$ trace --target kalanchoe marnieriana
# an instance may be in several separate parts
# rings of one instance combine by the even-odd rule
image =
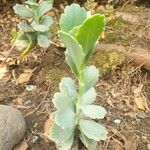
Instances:
[[[50,26],[53,24],[53,20],[51,16],[45,15],[48,11],[52,9],[52,2],[51,4],[48,0],[46,1],[41,1],[37,2],[37,0],[28,0],[24,3],[27,5],[24,5],[16,4],[13,8],[16,14],[17,14],[22,17],[26,17],[28,21],[24,22],[19,22],[18,26],[17,24],[18,30],[19,31],[13,30],[12,31],[13,39],[12,41],[13,45],[17,47],[18,49],[22,51],[22,56],[25,56],[38,42],[39,46],[40,46],[44,48],[48,48],[50,44],[50,35],[51,37],[49,30]]]
[[[57,145],[58,149],[65,150],[70,150],[73,144],[74,138],[79,138],[83,143],[89,150],[97,150],[97,142],[101,140],[106,140],[108,132],[104,126],[94,121],[94,119],[103,119],[107,113],[105,108],[93,104],[95,101],[97,95],[94,86],[98,80],[99,76],[99,70],[94,66],[86,66],[89,59],[92,53],[96,43],[99,37],[104,30],[105,22],[105,18],[103,15],[97,14],[87,17],[87,11],[83,8],[77,4],[73,4],[66,7],[63,14],[61,15],[60,24],[61,29],[59,32],[59,36],[61,40],[64,44],[66,48],[66,60],[77,78],[79,85],[78,89],[74,80],[69,77],[67,78],[63,78],[60,83],[60,92],[54,94],[53,102],[54,106],[57,110],[54,112],[53,119],[55,123],[52,128],[50,132],[50,137]]]

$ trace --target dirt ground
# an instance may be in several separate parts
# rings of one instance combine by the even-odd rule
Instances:
[[[99,143],[99,149],[104,150],[150,150],[150,73],[139,66],[135,66],[131,60],[125,58],[111,51],[105,53],[95,52],[91,59],[90,64],[93,64],[101,70],[101,77],[96,86],[98,94],[97,101],[96,103],[103,106],[107,109],[108,113],[104,120],[101,121],[107,128],[109,132],[108,139],[105,141]],[[53,105],[51,101],[54,93],[58,91],[58,85],[62,77],[73,76],[68,65],[65,63],[64,52],[65,49],[53,44],[50,48],[44,51],[39,48],[35,48],[24,61],[18,64],[18,62],[10,66],[11,78],[6,82],[0,82],[0,104],[10,105],[19,109],[23,114],[25,118],[27,126],[27,130],[24,139],[28,145],[28,150],[56,150],[55,144],[44,136],[44,126],[45,122],[49,117],[49,115],[54,109]],[[150,9],[142,5],[137,6],[128,4],[116,10],[118,11],[125,12],[141,17],[139,18],[141,19],[137,25],[131,24],[118,19],[114,18],[114,10],[110,7],[103,9],[103,6],[98,6],[97,11],[103,11],[109,20],[106,26],[106,31],[103,38],[100,42],[103,43],[119,44],[129,48],[134,47],[139,47],[150,50],[150,38],[147,34],[148,29],[150,29],[149,22],[150,24]],[[10,31],[19,22],[19,18],[16,17],[12,10],[12,6],[0,6],[0,53],[7,51],[11,48],[11,40]],[[25,69],[29,69],[33,71],[31,78],[26,83],[18,84],[16,81],[20,75],[24,72]],[[12,59],[18,56],[18,52],[14,51],[11,56]],[[30,91],[26,89],[30,85],[34,85],[34,89]],[[54,42],[56,39],[54,36]]]

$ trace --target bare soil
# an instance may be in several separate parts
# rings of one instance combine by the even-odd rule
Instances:
[[[140,66],[134,66],[132,60],[124,59],[122,61],[122,56],[116,56],[121,57],[121,61],[114,61],[116,59],[115,54],[111,61],[111,55],[106,54],[106,57],[102,57],[103,59],[99,56],[104,56],[99,52],[95,52],[90,63],[96,65],[100,70],[101,68],[102,75],[96,87],[98,93],[97,104],[103,106],[107,109],[108,113],[106,117],[102,122],[108,129],[109,135],[107,140],[99,143],[99,149],[106,150],[147,150],[150,145],[150,73],[140,68]],[[54,109],[53,105],[51,101],[54,93],[58,91],[58,85],[62,77],[70,76],[73,77],[69,67],[65,62],[64,53],[65,49],[58,47],[52,45],[50,48],[44,51],[39,48],[35,48],[24,61],[18,64],[13,64],[10,69],[11,75],[11,79],[6,82],[0,82],[0,104],[4,104],[13,106],[19,109],[23,114],[26,120],[27,130],[24,139],[28,144],[28,150],[56,150],[55,144],[44,136],[44,129],[43,129],[45,121],[49,118],[49,115]],[[150,10],[144,6],[127,5],[119,10],[120,11],[129,12],[135,15],[141,15],[144,21],[139,22],[139,26],[135,26],[117,19],[112,20],[107,24],[105,38],[99,42],[118,44],[125,46],[132,47],[137,46],[148,49],[150,50],[150,44],[148,39],[142,34],[139,37],[139,33],[143,33],[147,29],[146,25],[149,19]],[[9,50],[11,46],[11,40],[10,31],[19,22],[19,18],[16,17],[12,10],[12,6],[4,6],[0,8],[0,53]],[[16,80],[23,71],[23,70],[29,68],[35,70],[30,80],[24,84],[17,84]],[[33,91],[26,91],[26,85],[35,85],[36,89]],[[139,109],[136,99],[142,100],[143,109]],[[18,52],[14,51],[12,57],[18,56]],[[106,65],[113,61],[114,63],[109,64],[111,66]],[[138,95],[136,95],[136,91],[138,91]],[[117,123],[118,119],[120,123]]]

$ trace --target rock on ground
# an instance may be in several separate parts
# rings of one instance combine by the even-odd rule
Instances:
[[[12,107],[3,105],[0,105],[0,150],[12,150],[13,147],[18,143],[19,143],[21,139],[22,139],[25,132],[26,127],[24,118],[20,111]]]

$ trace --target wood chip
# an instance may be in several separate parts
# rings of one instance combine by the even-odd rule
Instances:
[[[22,141],[18,144],[17,144],[13,150],[27,150],[28,146],[27,142],[26,141]]]
[[[30,79],[32,77],[33,73],[35,70],[36,69],[32,70],[34,69],[25,69],[23,73],[21,74],[17,80],[18,83],[20,84],[27,83]]]
[[[1,63],[0,64],[0,81],[8,81],[10,79],[10,75],[9,68],[7,65],[8,64],[3,63],[5,64]]]
[[[142,92],[143,84],[140,84],[138,87],[134,88],[133,92],[134,94],[134,101],[138,109],[145,110],[149,110],[146,97],[144,96]]]

